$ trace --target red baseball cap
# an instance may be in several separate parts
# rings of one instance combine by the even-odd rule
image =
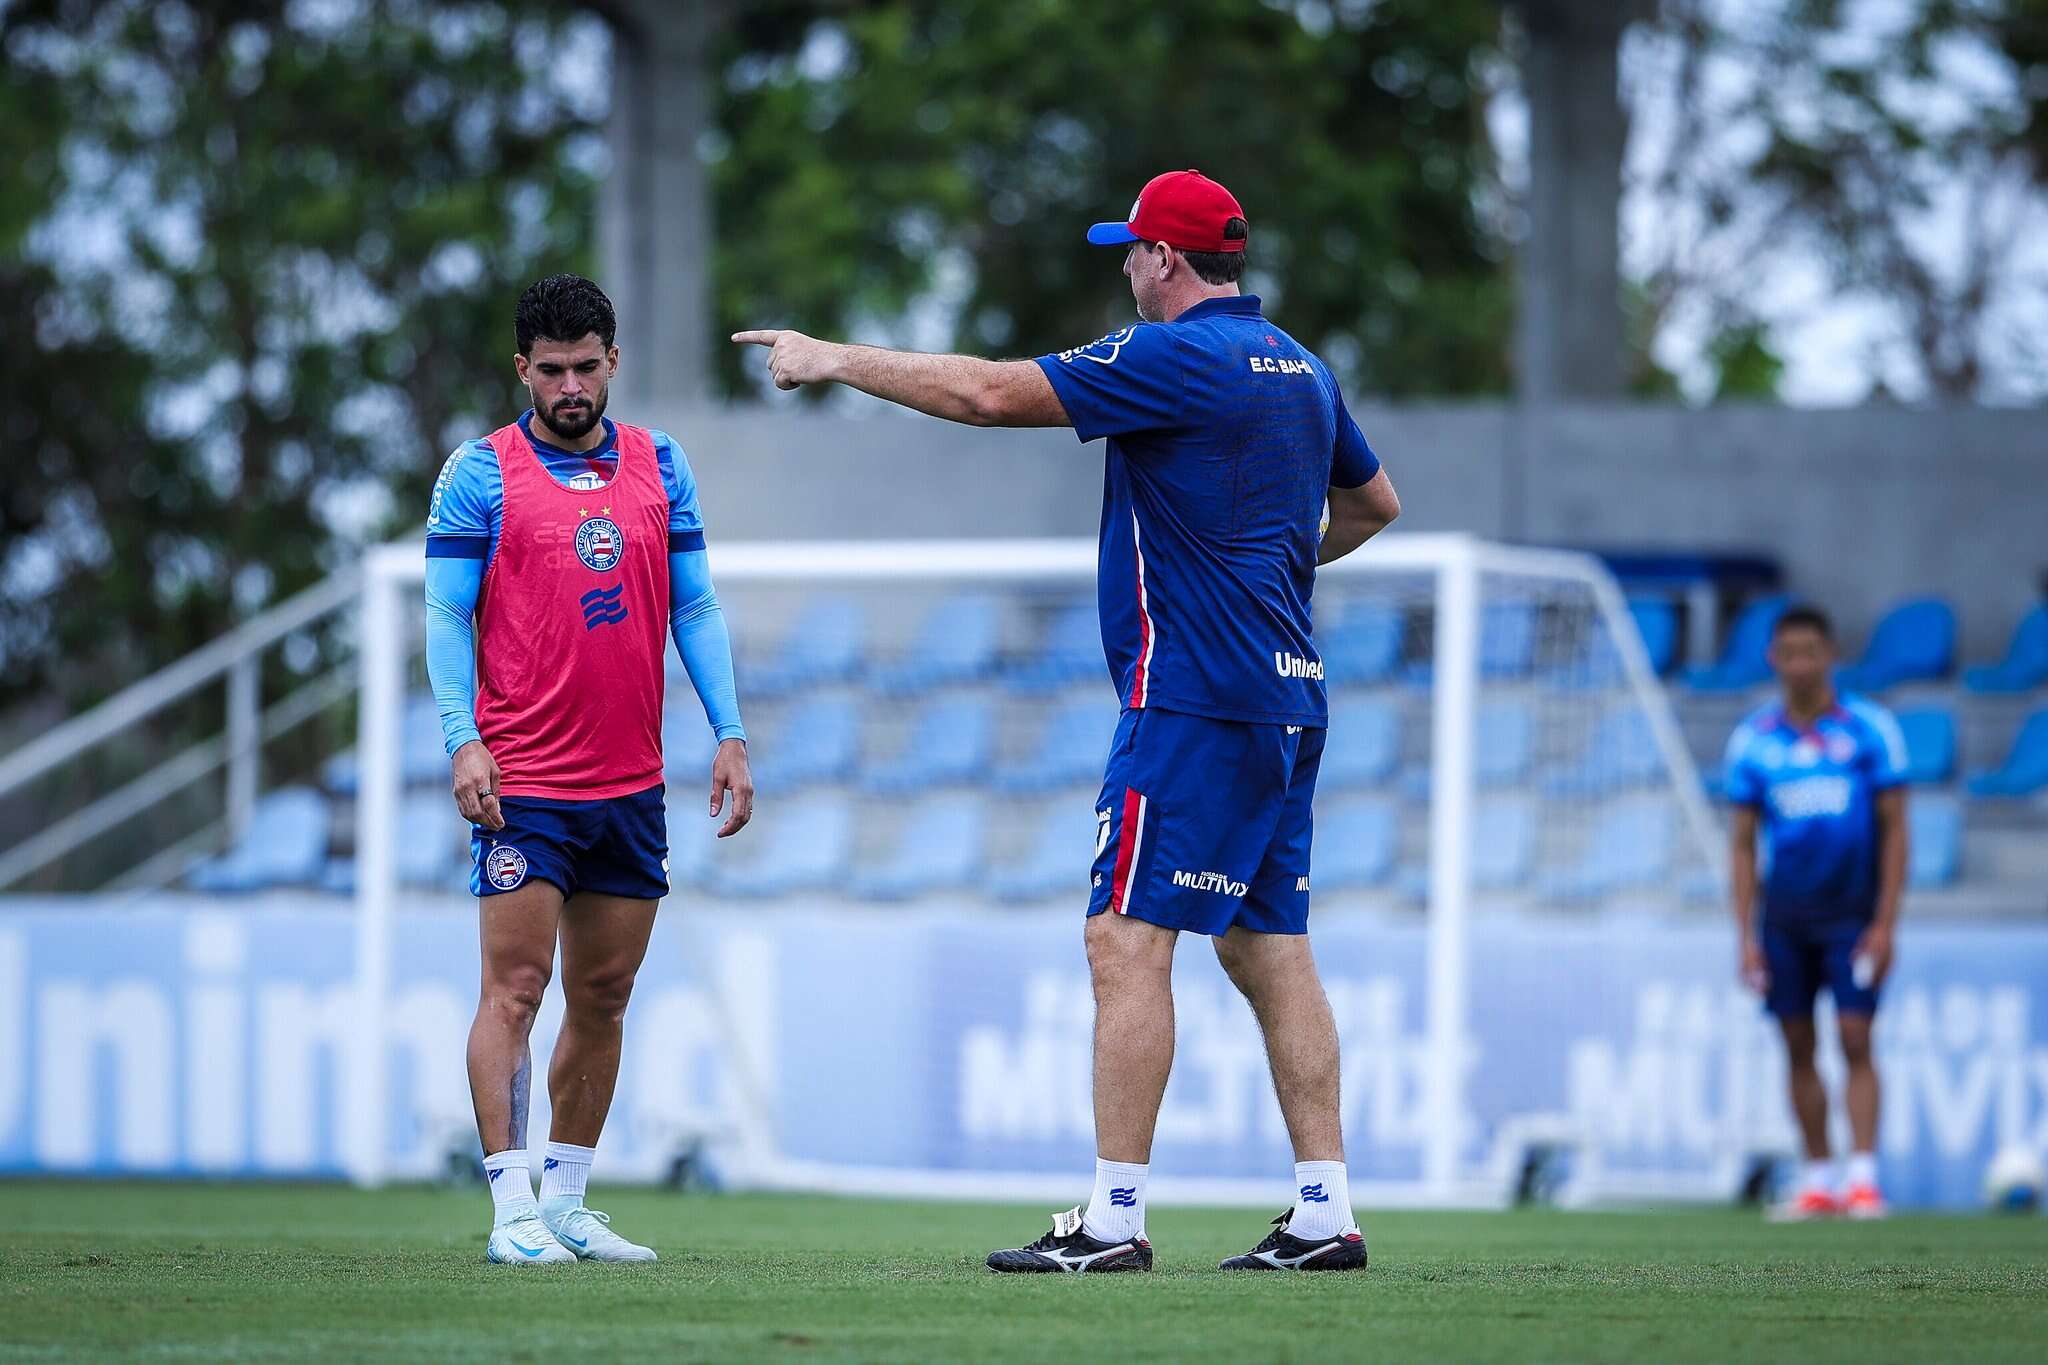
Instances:
[[[1182,251],[1229,252],[1245,250],[1247,239],[1226,239],[1223,232],[1229,219],[1246,217],[1237,200],[1226,188],[1193,169],[1163,173],[1148,182],[1133,205],[1127,222],[1096,223],[1087,231],[1087,241],[1099,245],[1118,245],[1140,240],[1165,243]]]

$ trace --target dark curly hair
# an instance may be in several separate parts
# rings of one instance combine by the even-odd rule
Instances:
[[[582,277],[567,273],[551,275],[535,282],[520,295],[515,312],[515,335],[518,354],[528,357],[536,339],[573,343],[594,332],[607,350],[615,343],[616,317],[611,301],[596,284]]]

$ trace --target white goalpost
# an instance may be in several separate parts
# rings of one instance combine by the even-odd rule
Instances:
[[[1506,1002],[1485,953],[1496,923],[1558,925],[1583,938],[1647,933],[1645,926],[1716,903],[1719,827],[1623,593],[1591,555],[1501,545],[1458,534],[1389,534],[1318,573],[1317,644],[1332,665],[1333,751],[1347,717],[1369,711],[1399,726],[1394,756],[1318,793],[1314,932],[1339,922],[1370,944],[1378,926],[1420,938],[1420,973],[1395,982],[1419,1002],[1419,1050],[1397,1107],[1416,1133],[1413,1164],[1352,1180],[1360,1204],[1497,1202],[1514,1143],[1570,1125],[1499,1084],[1479,1055],[1479,1011],[1494,1029],[1510,1009],[1533,1039],[1585,984],[1518,967]],[[1094,590],[1095,542],[1063,539],[712,544],[712,569],[736,643],[741,692],[763,792],[807,761],[783,737],[817,696],[856,716],[874,751],[910,735],[939,696],[994,717],[988,755],[1014,750],[1050,703],[1044,690],[1005,683],[1007,661],[1031,658],[1054,615]],[[418,687],[422,549],[417,541],[380,546],[367,555],[362,581],[354,976],[360,1020],[381,1021],[392,1006],[395,953],[412,893],[401,887],[402,709]],[[949,1171],[787,1152],[736,1153],[726,1165],[736,1183],[798,1183],[835,1189],[1012,1196],[1050,1186],[1025,1143],[996,1143],[1015,1160]],[[909,926],[916,914],[880,920],[838,890],[874,870],[912,817],[881,780],[844,772],[812,778],[818,801],[851,812],[847,878],[788,893],[774,903],[846,914],[849,923]],[[369,1186],[415,1172],[392,1158],[394,1074],[380,1031],[363,1027],[352,1051],[344,1147],[354,1181]],[[910,694],[879,680],[932,644],[920,633],[940,601],[964,594],[989,605],[997,660]],[[824,597],[853,603],[866,627],[863,671],[809,683],[778,664],[809,608]],[[1344,886],[1323,886],[1325,804],[1384,817],[1393,850],[1361,865]],[[988,847],[1022,847],[1022,826],[1059,801],[1093,801],[1093,789],[1071,780],[1054,796],[1010,796],[977,770],[953,778],[988,810]],[[1030,913],[996,910],[974,884],[927,892],[916,903],[1013,933]],[[758,1117],[749,1141],[764,1142],[800,1077],[748,1076]],[[1362,645],[1354,676],[1340,675],[1327,642],[1370,618],[1392,633],[1380,654]],[[1267,1201],[1269,1182],[1183,1181],[1186,1196]],[[1645,1194],[1695,1192],[1699,1173],[1650,1169],[1628,1177]],[[1096,700],[1113,721],[1115,700],[1100,666],[1056,695]],[[768,856],[770,828],[748,850],[712,849],[703,887],[720,886],[721,859]],[[671,712],[691,717],[696,703],[671,663]],[[1086,886],[1050,900],[1070,933]],[[758,825],[769,826],[789,802],[764,802]],[[774,676],[774,691],[750,697],[748,679]],[[1729,1151],[1741,1140],[1732,1121],[1716,1141]],[[689,897],[698,908],[720,899],[708,890]]]

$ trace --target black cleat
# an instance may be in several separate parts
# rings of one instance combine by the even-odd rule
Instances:
[[[1102,1273],[1152,1270],[1152,1247],[1144,1238],[1107,1243],[1089,1236],[1083,1228],[1083,1212],[1079,1206],[1054,1216],[1051,1231],[1027,1247],[992,1251],[985,1262],[992,1271],[1008,1273]]]
[[[1292,1206],[1274,1221],[1274,1231],[1248,1253],[1226,1259],[1218,1267],[1224,1270],[1258,1270],[1334,1271],[1364,1269],[1368,1264],[1367,1248],[1362,1234],[1354,1227],[1332,1238],[1312,1242],[1295,1237],[1286,1231],[1292,1212]]]

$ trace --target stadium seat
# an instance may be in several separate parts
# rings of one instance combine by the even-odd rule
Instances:
[[[955,595],[943,601],[928,614],[903,656],[876,667],[871,677],[875,689],[886,694],[904,695],[981,677],[994,666],[999,641],[1001,613],[994,598],[979,593]]]
[[[444,782],[449,778],[449,757],[446,751],[437,703],[430,693],[414,693],[406,698],[401,718],[400,782],[407,786]],[[335,755],[322,766],[321,782],[326,789],[339,795],[355,795],[359,784],[359,766],[356,752],[352,749]]]
[[[688,800],[677,799],[673,794],[665,804],[670,883],[672,888],[694,887],[704,882],[712,874],[714,853],[718,843],[716,832],[730,811],[723,812],[716,819],[708,816],[708,805],[692,797]]]
[[[1972,776],[1968,782],[1968,790],[1974,797],[2017,798],[2029,796],[2048,788],[2048,709],[2034,711],[2026,718],[2005,759],[1998,768]]]
[[[1615,801],[1598,814],[1577,865],[1550,873],[1541,880],[1544,898],[1557,903],[1595,900],[1618,891],[1654,885],[1668,878],[1673,836],[1669,803],[1661,796],[1638,795]]]
[[[1480,617],[1480,664],[1482,675],[1491,680],[1526,676],[1530,671],[1536,655],[1538,612],[1533,603],[1515,601],[1495,601],[1482,606]],[[1424,658],[1411,665],[1406,675],[1410,683],[1423,686],[1433,682],[1433,661]]]
[[[1079,681],[1101,679],[1106,673],[1097,606],[1093,599],[1069,603],[1054,614],[1036,651],[1012,664],[1004,677],[1009,686],[1018,692],[1035,693],[1054,691]]]
[[[1091,852],[1097,832],[1093,803],[1084,799],[1061,800],[1044,816],[1026,853],[1019,863],[993,871],[986,886],[992,898],[1011,903],[1028,903],[1067,895],[1078,903],[1089,891],[1088,876]]]
[[[1535,859],[1537,823],[1531,799],[1518,796],[1496,796],[1480,800],[1475,807],[1472,843],[1471,886],[1474,891],[1508,891],[1523,888],[1531,877]],[[1400,877],[1404,894],[1414,900],[1427,900],[1430,884],[1427,867],[1406,868]]]
[[[1318,778],[1318,790],[1330,790],[1381,785],[1393,776],[1400,757],[1400,713],[1392,701],[1374,699],[1358,701],[1338,701],[1330,707],[1330,722]]]
[[[762,822],[757,854],[745,864],[717,866],[704,881],[716,894],[728,898],[767,899],[802,891],[836,891],[847,875],[853,844],[852,807],[842,798],[830,796],[802,797],[781,810],[776,819]]]
[[[1953,671],[1956,630],[1955,614],[1947,603],[1934,597],[1909,600],[1893,608],[1878,622],[1862,659],[1837,671],[1838,685],[1857,692],[1876,693],[1906,682],[1940,680]]]
[[[1329,627],[1317,629],[1314,643],[1325,668],[1326,680],[1332,685],[1360,685],[1382,682],[1394,676],[1401,661],[1405,626],[1400,610],[1369,602],[1353,604],[1339,614]]]
[[[990,704],[978,698],[957,698],[930,705],[913,727],[900,754],[872,768],[863,776],[862,787],[873,793],[898,793],[979,780],[989,766],[993,750],[994,720]]]
[[[2035,606],[2024,615],[2016,627],[2004,658],[1996,664],[1973,667],[1964,672],[1963,684],[1968,691],[1983,694],[2008,694],[2025,692],[2048,685],[2048,602]]]
[[[320,793],[308,787],[281,787],[258,799],[248,826],[235,845],[219,857],[201,862],[190,870],[187,880],[194,890],[215,893],[248,892],[281,885],[316,885],[322,881],[328,849],[328,804]]]
[[[1527,777],[1533,756],[1534,718],[1528,702],[1512,698],[1484,702],[1478,709],[1475,742],[1475,778],[1480,787],[1501,787],[1521,782]],[[1403,784],[1407,795],[1418,802],[1429,799],[1431,787],[1431,769],[1423,766],[1404,775]]]
[[[827,597],[812,601],[797,616],[774,655],[757,666],[740,669],[741,696],[764,699],[799,689],[852,678],[863,668],[867,624],[861,607],[853,600]]]
[[[1118,714],[1107,693],[1095,693],[1086,698],[1070,699],[1049,713],[1030,753],[1016,762],[997,769],[990,782],[997,790],[1012,794],[1034,794],[1100,778]]]
[[[687,686],[667,692],[664,702],[663,731],[663,760],[665,776],[671,784],[688,784],[707,780],[717,744],[698,698]]]
[[[1681,676],[1687,687],[1699,692],[1742,692],[1768,681],[1771,675],[1766,655],[1777,620],[1790,603],[1788,595],[1774,594],[1753,600],[1738,616],[1724,644],[1720,658],[1714,664],[1687,668]]]
[[[1954,774],[1957,746],[1956,724],[1953,715],[1945,709],[1929,707],[1898,711],[1896,718],[1908,752],[1906,781],[1916,784],[1940,783],[1950,780]]]
[[[1587,642],[1577,658],[1554,671],[1548,681],[1563,687],[1611,687],[1620,685],[1626,677],[1621,655],[1603,617],[1589,624]],[[1678,640],[1677,612],[1667,600],[1645,598],[1629,600],[1629,613],[1640,636],[1653,674],[1660,677],[1669,671],[1675,659]]]
[[[467,890],[469,827],[459,816],[446,789],[407,791],[400,799],[394,848],[395,873],[401,887],[453,892]],[[358,860],[352,856],[329,859],[319,879],[320,888],[334,894],[352,895],[357,888]]]
[[[1554,796],[1596,796],[1654,781],[1665,769],[1647,714],[1639,705],[1630,704],[1612,710],[1601,718],[1581,755],[1571,764],[1544,777],[1544,793]]]
[[[861,710],[853,700],[843,697],[815,697],[798,704],[780,727],[772,731],[763,743],[757,785],[765,782],[781,793],[795,791],[809,785],[847,780],[855,772],[861,756]]]
[[[902,827],[895,848],[883,856],[879,865],[857,875],[852,888],[856,895],[870,900],[903,900],[932,892],[965,887],[977,881],[983,864],[987,819],[983,802],[975,797],[953,796],[925,802],[911,811]]]
[[[1908,804],[1909,844],[1909,885],[1915,888],[1934,888],[1952,885],[1959,879],[1961,865],[1961,847],[1964,824],[1961,806],[1954,799],[1938,795],[1925,795],[1912,798]]]
[[[1399,813],[1393,802],[1383,798],[1366,798],[1335,802],[1315,814],[1315,842],[1311,866],[1313,886],[1318,890],[1331,891],[1377,886],[1387,881],[1393,871],[1399,843]]]

